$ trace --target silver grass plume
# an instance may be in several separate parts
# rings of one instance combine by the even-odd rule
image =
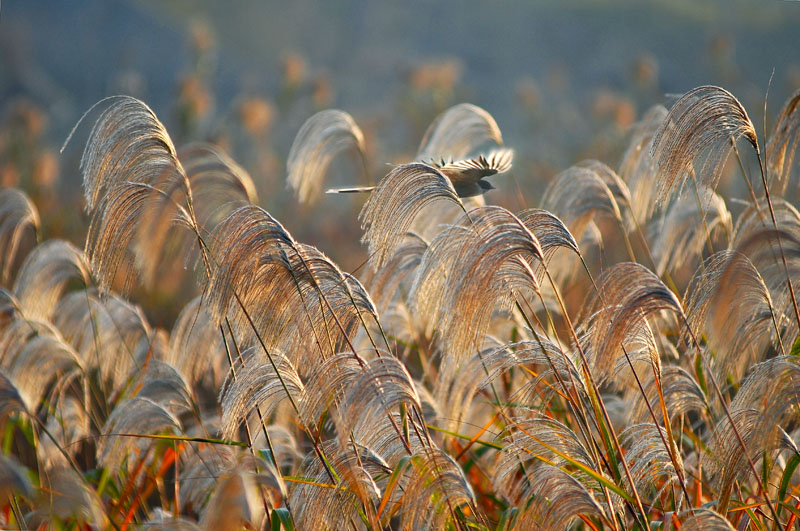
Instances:
[[[404,487],[404,495],[401,515],[400,528],[406,530],[434,530],[446,528],[452,521],[454,509],[466,505],[474,508],[475,496],[459,464],[450,456],[438,448],[432,448],[412,457]]]
[[[152,206],[148,205],[148,218],[141,228],[142,241],[146,243],[150,240],[163,241],[165,248],[173,259],[162,268],[165,273],[181,279],[191,262],[197,262],[202,250],[199,246],[197,231],[202,237],[213,231],[217,224],[235,209],[246,204],[256,204],[258,200],[255,184],[248,173],[219,148],[210,144],[192,143],[179,149],[178,154],[191,194],[182,189],[184,181],[174,183],[161,198],[160,202],[151,200]],[[184,226],[187,230],[172,230],[175,224]],[[157,263],[153,261],[147,264],[152,272]],[[188,210],[184,209],[183,199],[191,202],[185,205]],[[155,234],[157,238],[147,232]]]
[[[7,289],[3,287],[0,287],[0,331],[5,328],[8,324],[21,317],[22,315],[19,303],[11,292]]]
[[[192,413],[195,409],[191,392],[187,383],[177,369],[165,362],[158,359],[158,354],[152,353],[153,358],[147,361],[145,370],[132,380],[132,395],[142,398],[147,398],[162,406],[167,410],[177,416],[186,413]],[[158,341],[150,339],[146,344],[149,349],[155,350],[154,345]]]
[[[693,411],[701,414],[709,411],[710,407],[703,390],[691,374],[681,367],[675,366],[666,366],[661,368],[660,381],[661,389],[669,421]],[[651,372],[642,375],[644,394],[636,392],[626,406],[629,422],[635,424],[653,420],[649,412],[652,410],[659,425],[664,422],[659,395],[658,384]],[[645,399],[649,400],[650,408],[648,408]]]
[[[602,217],[616,221],[621,230],[627,230],[623,221],[623,214],[617,199],[609,183],[623,195],[622,189],[609,178],[609,172],[600,167],[601,174],[596,171],[598,167],[589,163],[582,165],[575,165],[559,173],[550,183],[545,191],[540,204],[541,208],[556,215],[581,244],[583,249],[588,248],[584,239],[589,234],[600,249],[603,245],[603,234],[595,227],[595,220]],[[581,271],[580,262],[568,256],[563,256],[553,264],[554,278],[560,284],[569,283]]]
[[[212,254],[216,259],[207,291],[210,314],[220,323],[230,315],[235,332],[252,344],[255,331],[267,348],[276,348],[292,355],[292,361],[302,371],[308,371],[322,359],[349,346],[359,325],[369,319],[377,321],[377,311],[363,286],[353,277],[340,271],[334,263],[316,248],[297,243],[276,220],[258,207],[248,206],[235,211],[216,229]]]
[[[198,513],[203,511],[209,500],[211,494],[219,479],[237,467],[239,454],[234,447],[230,446],[189,443],[181,458],[181,466],[179,472],[179,480],[180,486],[179,499],[182,512],[192,511]]]
[[[765,156],[771,191],[776,194],[782,195],[786,190],[789,181],[792,175],[797,175],[795,168],[795,159],[800,142],[800,90],[798,90],[786,101],[779,115],[773,132],[765,148]]]
[[[57,308],[53,316],[53,323],[67,341],[74,346],[77,345],[84,330],[83,325],[86,318],[90,311],[89,306],[89,301],[94,297],[96,303],[100,303],[96,292],[92,287],[84,291],[74,291],[67,294],[58,302]]]
[[[419,338],[419,334],[408,306],[407,300],[395,299],[381,314],[381,325],[387,336],[397,342],[402,346],[407,345],[413,345]],[[403,353],[398,354],[403,357]],[[404,348],[405,352],[409,350]]]
[[[46,321],[30,319],[25,319],[20,313],[15,313],[5,324],[0,330],[0,362],[4,367],[8,367],[14,364],[17,358],[29,341],[40,335],[57,336],[59,331],[52,324]]]
[[[543,259],[542,249],[537,238],[515,215],[501,207],[486,207],[474,209],[461,220],[462,227],[445,228],[431,243],[422,260],[412,292],[412,311],[427,323],[433,323],[446,353],[462,359],[481,347],[481,341],[487,330],[494,308],[510,310],[515,292],[538,293],[538,283],[532,268]]]
[[[787,348],[789,342],[798,335],[798,329],[797,322],[794,318],[793,303],[786,280],[787,270],[795,291],[798,286],[797,280],[800,269],[800,233],[796,232],[787,224],[786,229],[776,230],[770,228],[752,232],[748,239],[743,239],[737,242],[736,250],[748,257],[759,272],[771,296],[772,306],[780,333],[782,338],[786,339],[787,343],[779,346]],[[780,258],[781,250],[786,259],[785,267]]]
[[[428,246],[428,242],[421,236],[413,232],[409,232],[404,235],[403,243],[399,245],[393,256],[376,271],[368,269],[367,274],[369,278],[366,283],[379,309],[383,311],[388,310],[391,302],[396,298],[405,301],[410,287],[410,281]],[[408,284],[403,293],[399,293],[404,284]]]
[[[650,422],[628,426],[620,435],[620,441],[626,455],[637,490],[641,493],[650,493],[648,500],[655,503],[667,487],[680,485],[680,478],[685,477],[680,453],[674,442],[670,440],[665,429]],[[672,447],[669,452],[665,447],[665,443],[669,439]],[[672,456],[680,469],[676,471]],[[684,502],[689,500],[680,500]]]
[[[273,424],[264,427],[253,435],[252,444],[253,448],[269,448],[264,431],[266,431],[271,443],[273,461],[280,464],[282,468],[287,466],[291,471],[298,465],[302,457],[297,440],[291,431],[285,427],[277,424]]]
[[[261,361],[260,349],[252,348],[242,353],[244,361],[236,365],[234,378],[233,371],[227,379],[220,392],[219,401],[222,411],[222,418],[220,430],[223,439],[236,440],[239,426],[257,407],[266,420],[281,402],[288,399],[296,404],[302,404],[304,397],[304,386],[294,367],[287,357],[275,350],[270,352],[271,362]]]
[[[706,336],[709,348],[715,353],[713,364],[719,376],[723,378],[729,374],[739,378],[756,361],[760,361],[768,352],[771,345],[780,340],[777,333],[779,329],[771,294],[760,274],[748,257],[738,251],[721,251],[711,256],[699,267],[684,296],[688,324],[694,337]],[[688,330],[683,329],[682,338],[688,342],[690,338]]]
[[[309,425],[316,425],[328,409],[333,411],[343,399],[346,392],[350,388],[362,369],[356,357],[349,352],[338,353],[317,366],[309,375],[307,379],[305,398],[299,405],[301,418]]]
[[[442,419],[441,411],[441,407],[439,402],[421,380],[415,379],[413,381],[415,390],[420,399],[421,409],[424,418],[428,422],[437,422]]]
[[[455,224],[459,221],[466,211],[472,210],[474,208],[485,206],[486,202],[483,195],[465,198],[460,198],[462,203],[456,203],[449,201],[434,201],[423,207],[415,217],[406,234],[410,232],[418,234],[427,241],[429,241],[436,236],[443,226]]]
[[[516,367],[532,364],[548,367],[555,367],[559,378],[567,384],[572,381],[580,382],[580,375],[572,364],[568,367],[560,348],[541,334],[538,341],[521,341],[483,350],[473,356],[464,364],[444,364],[440,370],[436,388],[436,396],[444,408],[445,429],[457,430],[462,419],[469,418],[468,413],[473,400],[478,391],[487,388],[504,373]],[[548,368],[516,391],[517,395],[532,393],[553,370]]]
[[[307,120],[298,132],[290,150],[287,162],[288,183],[302,203],[314,203],[319,196],[324,178],[331,161],[341,152],[351,149],[356,150],[363,162],[365,147],[364,136],[360,128],[349,114],[340,110],[331,109],[318,112]]]
[[[0,455],[0,499],[5,501],[10,499],[14,496],[22,496],[30,500],[34,500],[34,490],[29,478],[27,469],[20,464],[12,455]]]
[[[744,107],[730,92],[715,86],[700,86],[684,94],[673,106],[653,139],[651,153],[658,172],[659,182],[658,204],[662,204],[672,195],[676,188],[681,188],[688,172],[692,171],[693,163],[696,170],[698,180],[714,190],[719,179],[725,162],[736,140],[744,136],[758,155],[759,151],[755,129]]]
[[[360,463],[359,453],[355,453],[350,443],[346,448],[341,448],[335,439],[324,442],[321,447],[329,462],[324,465],[314,451],[306,457],[298,472],[300,476],[306,478],[309,482],[293,483],[290,489],[290,504],[293,509],[292,515],[296,526],[300,529],[313,529],[322,531],[340,529],[345,522],[357,528],[354,509],[372,507],[377,508],[381,498],[381,493],[371,476]],[[337,481],[333,483],[327,470],[329,465],[338,475]],[[374,511],[368,509],[367,516],[371,512],[374,521]]]
[[[422,163],[411,163],[396,167],[380,181],[361,210],[359,216],[364,234],[361,241],[367,244],[372,268],[377,270],[392,256],[417,215],[426,206],[437,200],[442,199],[460,205],[461,202],[450,180],[435,167]]]
[[[193,143],[181,147],[177,152],[192,188],[197,220],[208,231],[228,214],[232,206],[240,206],[239,203],[258,204],[258,197],[255,184],[249,173],[224,152],[213,144]]]
[[[633,217],[640,225],[644,225],[653,215],[657,207],[656,197],[658,192],[656,174],[650,148],[653,139],[668,113],[664,106],[658,105],[649,109],[638,123],[634,125],[631,139],[620,164],[619,175],[626,182],[631,194],[631,213]]]
[[[526,209],[516,214],[525,227],[529,229],[537,238],[541,246],[543,255],[546,262],[553,252],[559,248],[563,248],[568,249],[577,254],[579,254],[578,244],[562,220],[550,212],[542,209]]]
[[[417,326],[421,328],[423,333],[432,334],[434,328],[438,323],[446,305],[444,298],[452,278],[455,265],[465,249],[475,237],[474,231],[467,227],[460,224],[443,226],[441,230],[429,243],[417,267],[410,292],[407,298],[409,309]]]
[[[417,154],[417,160],[428,160],[446,157],[457,159],[463,159],[483,145],[489,142],[499,145],[503,144],[501,131],[493,117],[485,110],[472,104],[462,103],[451,107],[436,117],[425,132]]]
[[[61,449],[68,455],[73,458],[82,448],[80,443],[90,435],[89,414],[80,401],[72,396],[67,395],[60,398],[53,406],[47,420],[46,427],[50,434],[54,435],[55,441],[48,436],[40,438],[38,452],[40,462],[51,468],[57,464],[68,465]]]
[[[687,531],[734,531],[734,528],[726,518],[722,515],[709,508],[696,508],[689,512],[684,513],[685,519],[682,519],[681,529]]]
[[[188,452],[183,454],[180,478],[181,489],[179,497],[182,503],[184,511],[200,513],[202,522],[212,517],[211,513],[218,513],[213,518],[225,518],[224,512],[228,510],[246,509],[244,513],[260,514],[260,510],[253,511],[252,502],[256,501],[263,511],[265,503],[268,507],[277,508],[289,497],[285,482],[273,463],[274,455],[270,458],[263,449],[257,453],[245,453],[232,446],[210,445],[201,443],[189,445]],[[232,498],[219,498],[236,491],[224,491],[232,486],[223,487],[229,479],[240,475],[249,492],[238,494]],[[248,508],[235,506],[240,503],[252,506]],[[234,506],[227,506],[230,502]]]
[[[656,272],[661,275],[689,262],[690,258],[701,257],[705,247],[712,244],[707,240],[714,237],[715,232],[722,231],[726,241],[732,233],[732,218],[722,197],[709,188],[701,188],[698,197],[684,195],[672,203],[661,219],[653,222],[650,227],[650,244],[656,263]]]
[[[636,379],[642,380],[644,375],[652,374],[654,369],[658,375],[661,371],[661,360],[658,342],[648,320],[644,319],[634,324],[626,332],[621,344],[625,351],[618,354],[615,360],[610,374],[594,375],[597,380],[606,382],[611,389],[621,389],[625,396],[636,395],[639,391]],[[592,346],[583,345],[584,351],[593,362],[596,353],[592,350]],[[591,320],[587,323],[582,323],[580,331],[582,337],[587,338],[582,332],[585,328],[592,329],[595,321]],[[631,370],[631,364],[636,372],[635,376]],[[588,333],[588,339],[591,341],[592,334]]]
[[[2,268],[0,278],[0,284],[7,286],[10,280],[11,270],[17,261],[20,248],[26,233],[32,231],[34,236],[37,236],[40,226],[40,221],[38,211],[33,203],[25,193],[15,188],[0,188],[0,264]]]
[[[779,231],[774,231],[765,214],[769,206],[765,198],[760,199],[757,204],[750,204],[738,217],[730,247],[748,256],[761,275],[770,291],[784,337],[791,338],[798,334],[797,321],[792,317],[794,305],[787,284],[787,272],[782,262],[782,255],[786,257],[789,270],[788,278],[798,278],[792,271],[798,268],[798,234],[800,234],[800,214],[792,204],[781,198],[777,197],[772,199],[773,210]],[[788,251],[784,248],[782,253],[781,246],[789,246]]]
[[[568,472],[573,467],[560,454],[592,470],[596,468],[593,459],[578,436],[567,427],[556,420],[542,417],[527,419],[513,419],[503,437],[505,448],[493,477],[493,483],[499,486],[502,494],[513,504],[519,506],[522,512],[519,521],[526,529],[545,528],[565,528],[580,514],[591,514],[605,516],[607,511],[596,498],[589,485],[591,481],[580,472]],[[523,474],[519,475],[521,466]]]
[[[299,286],[298,290],[307,302],[307,308],[312,309],[310,318],[307,312],[304,321],[318,330],[325,330],[324,342],[333,343],[333,351],[338,351],[348,348],[352,350],[352,343],[360,325],[369,335],[368,324],[379,322],[377,310],[369,294],[357,278],[340,270],[334,262],[315,247],[298,243],[294,253],[287,253],[288,268],[292,270]],[[376,349],[376,344],[372,342],[372,346]]]
[[[235,469],[220,478],[202,515],[200,522],[201,527],[205,529],[239,529],[245,526],[260,530],[264,516],[264,505],[261,499],[251,470],[246,470],[242,467],[239,469]]]
[[[134,449],[142,450],[154,443],[153,439],[136,437],[136,435],[159,434],[165,432],[178,434],[182,432],[180,423],[176,417],[166,409],[149,398],[137,397],[117,403],[103,427],[97,450],[98,463],[111,470],[118,469]],[[133,466],[133,462],[127,462],[129,469]]]
[[[590,453],[585,446],[585,442],[567,426],[556,420],[541,416],[530,418],[514,418],[501,436],[504,444],[504,450],[497,464],[493,483],[499,486],[502,494],[514,503],[524,503],[524,500],[537,493],[531,490],[531,480],[544,468],[550,466],[560,467],[569,465],[569,461],[564,456],[591,469],[596,467]],[[521,465],[526,471],[522,476],[517,476]]]
[[[546,266],[555,283],[563,285],[567,279],[572,278],[578,271],[583,257],[578,243],[562,220],[550,212],[540,209],[527,209],[516,214],[527,228],[537,237],[542,248],[543,258],[541,262],[532,264],[537,280],[540,284],[540,297],[542,305],[555,314],[561,313],[552,284],[546,281],[545,268]],[[590,222],[582,238],[582,246],[585,250],[584,241],[592,228],[596,229],[594,222]],[[567,253],[556,253],[560,249],[566,249]]]
[[[756,461],[762,453],[779,447],[782,440],[782,432],[779,428],[793,422],[800,406],[800,366],[794,356],[778,356],[754,366],[740,388],[729,408],[736,427],[745,443],[750,460]],[[718,492],[729,493],[733,482],[741,472],[750,477],[748,458],[735,436],[730,420],[725,416],[717,425],[711,437],[709,452],[706,461],[709,473]]]
[[[549,466],[543,466],[531,481],[531,490],[533,494],[528,502],[521,503],[521,510],[517,520],[520,529],[528,530],[547,529],[568,529],[580,515],[595,516],[608,520],[608,510],[601,501],[597,499],[597,494],[572,475],[560,468]]]
[[[185,210],[184,203],[191,209],[191,192],[188,181],[167,131],[150,108],[142,102],[132,97],[119,96],[100,101],[97,105],[110,102],[94,124],[81,160],[85,196],[91,219],[85,250],[101,288],[109,289],[120,266],[131,259],[125,257],[131,245],[143,280],[147,283],[152,281],[169,229],[177,217],[192,225],[191,212]]]
[[[50,320],[59,300],[67,288],[70,281],[77,280],[85,287],[90,284],[89,268],[83,253],[67,241],[54,239],[43,242],[32,250],[19,270],[14,286],[13,291],[26,318],[35,319]]]
[[[124,272],[124,281],[120,289],[124,292],[130,291],[137,272],[145,286],[150,287],[156,279],[156,274],[166,248],[175,247],[180,255],[184,251],[173,239],[181,240],[179,234],[172,230],[175,226],[193,227],[193,223],[188,212],[180,205],[180,200],[172,196],[171,192],[163,191],[148,184],[125,182],[117,185],[103,196],[91,219],[85,246],[85,251],[100,290],[107,292],[111,290],[119,270]]]
[[[190,385],[194,386],[202,379],[209,378],[216,390],[219,385],[225,373],[223,361],[225,357],[220,330],[209,314],[206,308],[202,304],[202,297],[198,296],[187,304],[181,311],[176,320],[170,335],[169,348],[164,360],[175,368]]]
[[[30,411],[36,411],[41,403],[49,384],[52,384],[57,377],[64,377],[70,372],[79,372],[83,370],[78,354],[62,339],[55,329],[52,334],[42,334],[31,337],[14,358],[13,362],[7,365],[8,376],[15,382],[19,391]]]
[[[201,527],[193,521],[182,517],[176,517],[166,512],[159,507],[152,511],[149,518],[141,527],[150,531],[202,531]]]
[[[377,527],[377,509],[381,492],[375,480],[376,476],[385,476],[391,473],[391,469],[381,456],[368,447],[352,441],[345,447],[340,447],[345,451],[335,452],[334,467],[341,479],[340,484],[345,486],[359,501],[360,505],[364,508],[363,513],[368,521],[372,522],[373,526]]]
[[[580,238],[587,226],[593,219],[596,214],[603,213],[622,223],[622,215],[618,202],[608,184],[595,170],[594,166],[573,166],[557,175],[548,186],[541,201],[541,207],[559,217],[569,229],[572,234]]]
[[[111,390],[122,388],[122,384],[133,372],[141,367],[144,360],[136,356],[137,346],[143,341],[149,341],[151,330],[140,308],[116,296],[109,294],[101,299],[91,292],[82,291],[69,294],[60,301],[54,314],[54,323],[56,327],[80,355],[85,369],[99,368],[102,383],[110,385]]]
[[[21,412],[23,413],[27,412],[27,408],[23,399],[15,385],[7,376],[1,368],[0,370],[0,420],[4,420],[10,415]]]
[[[557,393],[573,392],[581,400],[588,401],[587,384],[584,377],[584,373],[578,367],[577,352],[563,352],[557,345],[549,346],[540,336],[540,340],[547,350],[554,349],[554,353],[543,356],[534,349],[526,349],[519,352],[525,356],[522,361],[538,364],[539,369],[538,376],[530,377],[516,389],[512,396],[516,403],[522,404],[520,411],[528,404],[549,404]],[[491,385],[488,377],[481,382],[481,389],[486,389]],[[539,346],[539,341],[528,341],[532,345]]]
[[[624,346],[624,340],[643,326],[647,326],[647,318],[662,310],[671,310],[679,315],[683,313],[680,303],[675,294],[666,287],[657,276],[640,264],[628,262],[617,264],[607,269],[598,282],[598,291],[584,311],[586,316],[591,319],[592,325],[589,330],[589,349],[592,354],[592,371],[596,378],[608,377],[616,359],[622,354],[621,350]]]
[[[241,207],[230,214],[217,228],[211,239],[211,254],[214,260],[206,292],[206,302],[209,313],[217,324],[223,324],[228,317],[240,337],[250,337],[259,332],[269,348],[277,345],[276,333],[265,334],[265,328],[272,322],[283,328],[287,323],[291,323],[294,310],[303,308],[302,301],[291,306],[285,302],[287,297],[297,301],[300,296],[293,272],[287,266],[286,253],[291,251],[296,245],[292,237],[281,224],[261,208],[251,205]]]
[[[395,411],[388,415],[374,416],[371,429],[361,429],[356,435],[358,444],[369,448],[383,459],[391,469],[395,468],[400,462],[405,457],[426,452],[431,448],[433,441],[429,438],[427,426],[423,424],[423,417],[406,413],[404,416]],[[408,426],[408,433],[404,434],[405,440],[397,435],[399,426]]]
[[[578,244],[570,231],[561,219],[550,212],[540,209],[526,209],[516,214],[525,227],[533,233],[538,240],[542,250],[543,259],[535,268],[538,280],[542,282],[543,266],[549,263],[558,249],[565,249],[579,257],[581,255]]]
[[[340,403],[335,421],[341,447],[345,446],[349,437],[353,435],[359,440],[362,433],[368,434],[381,417],[392,414],[395,409],[404,406],[421,416],[422,406],[414,384],[407,370],[401,361],[392,356],[384,354],[369,361],[349,384]]]
[[[96,207],[98,202],[110,189],[122,182],[153,184],[176,170],[177,161],[175,148],[166,130],[154,113],[147,105],[133,97],[119,96],[100,101],[97,105],[110,101],[94,124],[81,160],[84,182],[84,190],[87,208],[91,212]]]
[[[104,511],[102,503],[95,490],[88,484],[87,480],[70,467],[59,465],[41,472],[41,480],[42,491],[46,494],[42,497],[36,510],[26,515],[25,524],[31,528],[39,528],[55,521],[62,521],[73,519],[78,523],[99,528],[107,528],[109,524],[108,517]]]
[[[751,203],[739,214],[734,227],[730,246],[734,248],[739,247],[744,241],[752,239],[754,234],[773,227],[768,219],[766,214],[768,207],[766,200],[762,198],[755,204]],[[800,214],[793,204],[780,197],[772,198],[773,207],[778,226],[783,230],[796,234],[800,232]],[[777,253],[775,260],[780,257]]]
[[[220,223],[211,239],[211,253],[215,260],[206,292],[209,311],[217,322],[222,322],[228,314],[229,310],[236,307],[236,297],[245,297],[258,287],[258,279],[252,273],[257,270],[263,255],[269,257],[281,253],[284,248],[291,248],[294,244],[293,238],[283,226],[263,209],[252,205],[239,207]]]
[[[631,219],[632,199],[631,193],[626,182],[610,167],[606,164],[600,161],[591,159],[578,162],[575,166],[579,168],[585,168],[592,171],[606,184],[615,200],[626,222],[626,228],[630,230],[633,224]]]

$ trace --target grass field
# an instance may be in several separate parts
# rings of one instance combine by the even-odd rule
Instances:
[[[502,104],[531,122],[509,137],[490,106],[462,103],[460,66],[447,58],[416,64],[385,109],[353,114],[336,108],[328,85],[307,73],[305,58],[284,56],[282,78],[270,95],[237,96],[227,113],[213,110],[214,93],[205,53],[216,45],[202,23],[190,34],[194,58],[163,121],[146,100],[133,96],[109,96],[75,114],[70,131],[53,143],[60,116],[31,95],[5,101],[0,133],[0,527],[9,529],[800,529],[800,90],[785,71],[776,74],[791,96],[754,103],[726,87],[703,84],[654,105],[658,61],[643,56],[626,88],[567,91],[557,100],[559,78],[518,84],[518,99]],[[707,12],[683,1],[664,12],[708,25]],[[572,9],[606,12],[614,3],[576,3]],[[174,18],[185,9],[179,1],[164,7]],[[754,24],[774,24],[768,8]]]

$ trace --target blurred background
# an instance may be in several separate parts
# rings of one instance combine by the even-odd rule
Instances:
[[[303,122],[318,110],[334,107],[350,112],[366,134],[371,181],[388,172],[387,164],[410,161],[427,126],[436,115],[455,103],[470,102],[489,110],[501,127],[506,143],[517,152],[511,176],[496,178],[488,201],[515,209],[537,205],[550,177],[582,159],[596,158],[617,169],[632,124],[653,104],[669,105],[675,96],[703,83],[724,86],[742,101],[761,135],[767,86],[774,70],[767,107],[769,121],[800,83],[800,2],[771,0],[409,0],[389,4],[365,0],[307,1],[227,0],[72,0],[65,2],[6,0],[0,12],[0,185],[20,187],[31,195],[42,213],[45,238],[63,237],[82,247],[87,224],[80,183],[79,159],[94,117],[83,124],[61,155],[58,149],[89,106],[109,95],[128,94],[146,101],[165,124],[177,146],[200,139],[220,145],[251,174],[257,186],[261,205],[282,221],[298,240],[317,245],[349,271],[364,261],[357,216],[364,197],[325,196],[313,207],[300,206],[285,187],[285,160],[294,137]],[[326,179],[329,185],[361,184],[367,179],[355,157],[341,156]],[[152,321],[167,322],[175,308],[161,303]]]

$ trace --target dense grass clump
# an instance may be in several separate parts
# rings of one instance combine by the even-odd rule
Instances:
[[[800,125],[796,94],[785,106],[769,139],[760,139],[745,109],[731,93],[707,85],[688,92],[671,107],[651,109],[636,127],[618,168],[596,160],[582,161],[558,174],[541,194],[540,207],[513,212],[490,202],[493,184],[501,188],[514,158],[490,113],[466,103],[447,110],[431,124],[414,159],[386,170],[373,185],[344,190],[368,193],[359,218],[368,255],[362,268],[349,274],[316,247],[297,240],[279,220],[260,207],[251,176],[217,147],[195,144],[178,148],[151,108],[130,96],[105,99],[82,120],[95,119],[80,165],[89,224],[83,251],[43,231],[36,205],[19,189],[0,189],[0,431],[0,524],[4,527],[218,529],[791,529],[800,514],[800,415],[800,310],[800,215],[793,205]],[[288,182],[303,203],[318,201],[328,169],[347,151],[363,161],[352,184],[369,180],[372,163],[360,126],[344,111],[326,110],[310,118],[295,140],[288,161]],[[178,281],[193,274],[194,291],[168,331],[153,326],[129,293]],[[716,190],[721,179],[742,179],[750,198],[733,202]]]

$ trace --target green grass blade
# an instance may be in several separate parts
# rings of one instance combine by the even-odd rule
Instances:
[[[426,428],[436,431],[462,439],[470,441],[473,438],[466,435],[451,431],[435,426],[426,423]],[[500,444],[482,440],[476,439],[474,443],[499,450],[502,450],[503,448]]]
[[[785,499],[789,484],[794,473],[800,463],[800,454],[795,453],[789,460],[784,470],[779,489],[778,496],[778,501],[780,502]],[[781,510],[781,506],[779,505],[776,510],[779,517],[780,516]]]
[[[280,531],[281,525],[287,531],[294,531],[294,527],[291,515],[287,508],[278,508],[273,510],[271,516],[272,522],[271,531]]]

